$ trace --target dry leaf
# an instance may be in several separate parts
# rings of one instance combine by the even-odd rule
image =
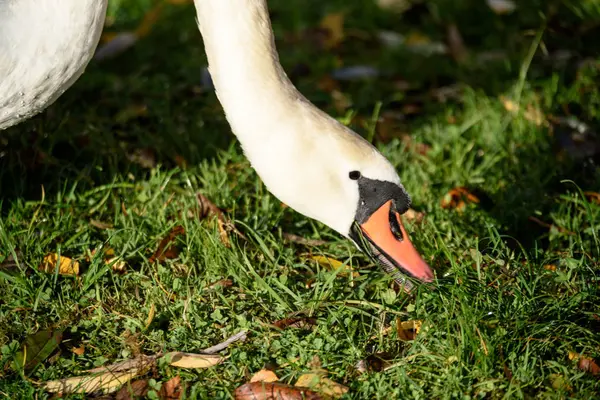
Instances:
[[[309,258],[315,261],[324,268],[334,271],[339,270],[339,276],[347,276],[351,272],[353,277],[357,277],[361,275],[357,272],[352,270],[352,267],[337,260],[329,257],[318,255],[313,255]]]
[[[469,191],[466,187],[457,187],[450,190],[444,197],[441,202],[441,207],[446,209],[449,208],[455,209],[459,211],[463,211],[466,207],[466,203],[479,203],[480,199]]]
[[[86,346],[82,345],[79,347],[72,347],[71,350],[73,353],[79,356],[83,355],[85,352],[85,347]]]
[[[115,396],[115,400],[132,400],[138,398],[145,398],[149,390],[148,380],[144,379],[140,379],[132,382],[125,385],[117,392]]]
[[[90,222],[91,225],[99,229],[100,229],[104,230],[113,228],[113,225],[109,223],[104,222],[93,219],[91,219]]]
[[[396,320],[396,327],[397,333],[399,340],[403,341],[407,341],[414,340],[416,336],[420,330],[422,325],[422,321],[418,320],[402,321],[398,318]]]
[[[256,382],[274,382],[278,381],[279,378],[277,376],[273,371],[265,369],[261,369],[261,370],[254,374],[250,380],[251,383]]]
[[[134,369],[130,371],[116,373],[112,372],[108,372],[68,378],[52,381],[45,382],[40,386],[45,390],[52,393],[60,393],[64,394],[79,393],[90,393],[100,391],[107,393],[113,392],[122,385],[129,381],[143,371],[138,369]]]
[[[127,266],[126,262],[119,257],[113,257],[105,260],[105,264],[111,266],[111,267],[113,271],[118,273],[122,273],[126,272]]]
[[[235,390],[235,400],[322,400],[323,398],[317,393],[308,389],[293,386],[275,382],[268,383],[266,382],[254,382],[242,385]]]
[[[591,373],[593,375],[600,375],[600,367],[594,359],[590,358],[574,352],[569,351],[568,356],[570,360],[574,360],[578,361],[577,366],[580,370]]]
[[[277,321],[271,324],[280,329],[292,328],[297,329],[310,329],[315,326],[317,321],[316,318],[304,317],[298,318],[285,318]]]
[[[199,210],[200,218],[203,218],[207,216],[212,216],[217,217],[217,225],[222,243],[227,247],[231,246],[228,234],[228,231],[233,231],[241,237],[245,238],[225,216],[223,213],[215,204],[202,194],[198,193],[197,196],[197,202],[199,206]]]
[[[149,311],[148,316],[145,322],[145,329],[147,329],[149,327],[153,320],[155,315],[155,307],[154,303],[152,303]]]
[[[300,376],[296,382],[295,386],[303,387],[307,387],[318,392],[331,397],[336,398],[340,397],[347,393],[349,389],[345,386],[335,382],[325,377],[320,374],[308,373]]]
[[[52,253],[47,255],[43,258],[42,263],[38,269],[41,271],[48,273],[54,273],[58,264],[58,273],[62,275],[74,276],[79,275],[79,262],[67,257],[60,255],[60,259],[57,253]]]
[[[154,253],[149,259],[149,262],[152,263],[155,261],[163,261],[169,259],[174,259],[179,255],[179,251],[174,243],[177,237],[185,234],[185,229],[179,225],[174,227],[166,237],[161,240],[157,249]]]
[[[584,195],[588,200],[588,201],[592,202],[596,204],[600,204],[600,193],[588,191],[587,191],[583,193],[585,194]]]
[[[328,37],[325,39],[324,44],[326,48],[331,48],[335,47],[342,42],[345,36],[344,31],[344,13],[340,12],[336,13],[332,13],[327,15],[322,19],[320,23],[320,27],[328,31],[329,33]]]
[[[200,354],[180,352],[169,352],[164,356],[168,363],[172,366],[183,368],[208,368],[220,364],[225,358],[218,355],[206,354]]]
[[[181,386],[180,376],[176,376],[165,382],[162,384],[159,396],[161,400],[179,400],[182,396],[183,392]]]

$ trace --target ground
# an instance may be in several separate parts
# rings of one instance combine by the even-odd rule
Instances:
[[[84,374],[87,369],[145,355],[171,351],[198,352],[246,329],[247,340],[229,345],[220,364],[204,369],[181,369],[162,361],[137,378],[148,384],[149,397],[158,398],[166,381],[178,375],[186,398],[232,398],[234,390],[262,368],[273,369],[281,382],[293,384],[304,373],[323,368],[332,380],[349,388],[345,398],[490,398],[593,398],[599,396],[600,316],[599,267],[600,185],[598,125],[600,114],[598,41],[600,10],[597,1],[532,1],[507,14],[497,14],[483,1],[420,1],[397,14],[368,1],[274,0],[269,2],[282,64],[300,90],[317,105],[373,141],[394,164],[413,199],[413,212],[405,218],[416,246],[436,271],[437,281],[407,295],[348,241],[329,229],[292,211],[269,194],[242,154],[203,71],[206,61],[190,1],[167,2],[150,20],[152,29],[131,48],[113,58],[92,62],[83,77],[46,112],[0,135],[0,395],[13,398],[48,398],[53,395],[38,387],[42,382]],[[157,2],[146,0],[110,0],[106,34],[135,29]],[[47,351],[21,365],[19,352],[43,336]],[[351,66],[369,66],[375,74],[347,78]],[[76,260],[79,271],[55,268],[58,258]],[[215,208],[199,201],[199,193],[222,210],[220,223]],[[407,324],[420,328],[417,333],[401,328]],[[299,319],[286,328],[284,318]]]

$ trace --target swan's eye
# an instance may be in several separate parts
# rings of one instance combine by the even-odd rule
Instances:
[[[398,213],[396,212],[396,208],[394,204],[392,202],[392,207],[390,207],[389,216],[389,221],[390,229],[395,238],[399,241],[403,241],[403,234],[398,221]]]
[[[361,173],[360,172],[355,170],[356,171],[351,171],[349,174],[349,178],[352,180],[357,180],[361,177]]]

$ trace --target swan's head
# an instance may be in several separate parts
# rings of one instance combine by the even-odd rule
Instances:
[[[359,249],[367,254],[398,281],[404,282],[403,275],[412,277],[422,281],[432,281],[433,275],[432,270],[415,249],[402,222],[401,215],[409,209],[411,200],[401,183],[398,174],[393,166],[382,154],[363,138],[335,121],[320,114],[308,117],[302,114],[297,123],[282,124],[269,139],[258,141],[247,141],[243,146],[254,167],[272,193],[289,206],[299,212],[323,223],[353,241]],[[412,286],[409,280],[404,285],[409,291]],[[282,120],[294,120],[290,117]]]
[[[373,148],[362,152],[361,156],[352,160],[352,153],[348,154],[346,172],[341,183],[345,190],[340,193],[340,203],[346,203],[345,225],[349,227],[345,235],[353,241],[357,247],[377,262],[383,270],[405,285],[409,291],[413,285],[403,277],[407,276],[428,282],[433,279],[432,270],[415,249],[403,224],[401,216],[409,209],[411,202],[410,197],[402,185],[395,169],[383,155]]]

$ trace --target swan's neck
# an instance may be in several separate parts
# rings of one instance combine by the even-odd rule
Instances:
[[[280,121],[290,121],[289,113],[294,109],[305,104],[305,99],[295,88],[281,67],[275,47],[266,1],[262,0],[195,0],[200,30],[203,37],[211,75],[216,91],[233,131],[245,148],[249,141],[259,141],[266,135],[277,134],[273,125]]]
[[[107,4],[107,0],[0,0],[0,130],[15,124],[38,113],[53,102],[81,75],[92,56],[100,37],[104,22]]]

